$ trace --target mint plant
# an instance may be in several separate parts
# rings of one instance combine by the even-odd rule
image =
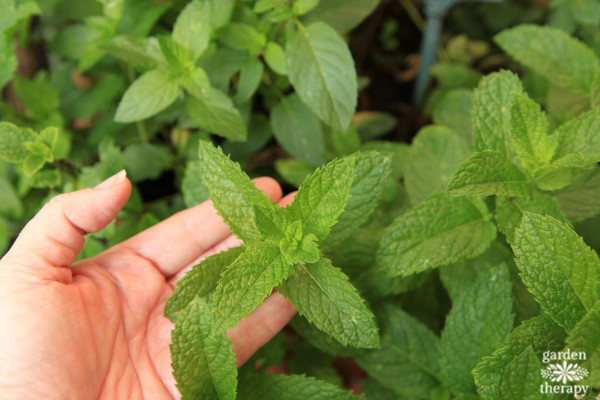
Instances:
[[[292,205],[283,209],[271,203],[263,192],[259,191],[237,165],[209,143],[201,142],[200,146],[201,178],[218,212],[236,235],[244,241],[244,245],[210,257],[190,271],[178,285],[165,310],[165,314],[175,322],[172,350],[174,372],[180,390],[185,398],[207,397],[236,398],[236,367],[232,347],[224,332],[253,311],[277,287],[308,321],[343,345],[359,348],[372,348],[379,346],[379,338],[373,316],[344,273],[323,256],[324,246],[337,235],[344,235],[354,226],[361,225],[365,216],[356,214],[372,211],[381,193],[380,184],[390,172],[388,159],[375,152],[359,153],[333,161],[318,170],[304,181]],[[364,174],[376,164],[381,167],[366,180]],[[344,229],[335,230],[339,223]]]

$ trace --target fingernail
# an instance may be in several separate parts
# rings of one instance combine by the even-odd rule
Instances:
[[[105,189],[113,187],[122,183],[125,181],[127,174],[125,169],[121,170],[121,171],[107,179],[95,187],[97,189]]]

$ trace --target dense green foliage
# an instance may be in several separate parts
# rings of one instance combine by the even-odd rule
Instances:
[[[88,236],[81,258],[93,256],[182,209],[211,199],[219,214],[243,244],[205,259],[180,280],[164,314],[173,321],[172,362],[179,389],[185,399],[351,399],[357,386],[368,399],[553,399],[540,391],[545,351],[586,351],[588,376],[578,383],[600,390],[600,239],[600,2],[595,0],[551,1],[548,8],[516,1],[468,5],[457,1],[445,24],[460,30],[461,12],[481,16],[482,35],[474,21],[465,30],[479,40],[456,34],[440,45],[438,61],[432,66],[423,119],[409,144],[397,140],[395,116],[359,105],[358,96],[373,77],[359,77],[347,37],[377,6],[388,7],[393,0],[186,0],[154,3],[146,0],[0,0],[4,12],[0,19],[0,83],[7,99],[0,104],[0,250],[4,252],[26,221],[53,195],[97,184],[125,167],[135,186],[132,197],[115,222],[101,232]],[[285,295],[299,312],[290,325],[238,371],[226,331],[255,310],[274,289]],[[250,176],[275,175],[288,189],[299,188],[294,203],[281,209],[253,186]],[[368,375],[357,384],[350,376],[358,367]],[[44,60],[29,62],[41,42]],[[382,48],[394,48],[393,40],[381,33]],[[275,365],[287,374],[266,374]]]

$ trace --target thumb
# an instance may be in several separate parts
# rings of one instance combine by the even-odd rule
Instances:
[[[77,257],[85,242],[84,235],[90,233],[99,231],[111,222],[126,203],[131,193],[131,185],[126,176],[126,171],[122,170],[96,187],[58,195],[45,205],[33,219],[26,225],[5,257],[3,261],[16,267],[23,266],[36,269],[50,267],[69,267]]]

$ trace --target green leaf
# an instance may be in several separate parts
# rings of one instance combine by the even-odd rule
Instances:
[[[350,346],[360,348],[371,348],[379,346],[379,338],[373,315],[365,305],[355,288],[348,282],[348,278],[339,269],[334,267],[329,260],[323,258],[317,262],[310,264],[297,264],[296,273],[283,284],[280,289],[284,295],[288,298],[301,315],[318,328],[327,333],[345,346]]]
[[[447,92],[434,107],[432,115],[434,124],[445,126],[455,131],[469,143],[471,143],[471,121],[472,95],[472,91],[465,89],[454,89]]]
[[[587,355],[585,361],[581,361],[581,366],[588,369],[590,374],[583,383],[590,384],[596,387],[600,382],[600,337],[598,333],[600,330],[600,310],[596,308],[591,311],[577,323],[570,334],[566,339],[567,348],[572,352],[583,352]]]
[[[431,196],[446,190],[449,181],[461,162],[468,158],[469,152],[467,143],[453,131],[445,127],[433,125],[421,129],[414,140],[409,153],[405,171],[405,180],[407,191],[413,203],[416,204]]]
[[[123,123],[133,122],[145,119],[154,115],[165,109],[175,101],[180,92],[180,88],[178,80],[170,75],[168,71],[161,69],[156,69],[144,74],[134,81],[125,93],[118,107],[115,117],[115,121]]]
[[[410,151],[410,148],[407,144],[389,141],[378,140],[374,140],[363,143],[362,149],[366,151],[371,150],[375,150],[383,154],[388,154],[392,156],[391,165],[392,169],[391,176],[397,179],[403,178],[408,167],[408,159]]]
[[[160,177],[164,170],[168,167],[171,162],[171,154],[167,148],[155,144],[145,143],[129,145],[124,151],[122,157],[130,179],[134,182],[156,179]]]
[[[293,156],[300,159],[313,166],[319,166],[325,163],[325,142],[320,122],[317,118],[295,93],[282,99],[280,103],[273,108],[271,112],[271,126],[274,134],[279,144]]]
[[[43,118],[53,112],[57,111],[60,105],[59,92],[47,80],[45,74],[38,74],[34,79],[29,80],[17,75],[13,81],[13,88],[22,105],[25,109],[25,113],[32,118]]]
[[[244,141],[247,137],[247,129],[244,121],[239,111],[228,96],[220,90],[208,87],[201,91],[196,91],[192,92],[192,96],[188,96],[186,100],[186,109],[187,113],[193,122],[203,129],[210,132],[232,140]]]
[[[319,260],[320,254],[315,235],[311,234],[304,235],[302,231],[302,222],[298,220],[288,226],[284,226],[280,223],[276,226],[277,232],[274,236],[281,238],[279,245],[281,252],[289,265],[295,264],[314,263]],[[277,220],[269,218],[270,223]],[[272,231],[274,229],[268,229]],[[279,229],[281,227],[284,229]]]
[[[480,199],[468,197],[454,197],[447,194],[440,194],[424,201],[400,216],[385,230],[377,252],[377,266],[391,276],[400,275],[404,276],[449,264],[464,259],[473,258],[484,252],[496,236],[496,230],[486,206]]]
[[[586,245],[570,226],[557,220],[553,217],[530,213],[524,213],[520,226],[515,232],[513,248],[522,279],[543,309],[560,325],[568,331],[596,304],[600,294],[600,261],[596,253]]]
[[[476,258],[465,260],[449,265],[441,267],[439,271],[440,279],[452,302],[455,303],[464,293],[481,275],[503,263],[512,263],[513,256],[511,252],[508,248],[498,241],[494,241],[487,250]]]
[[[260,240],[262,236],[256,224],[254,210],[255,206],[263,207],[267,209],[274,206],[264,192],[258,190],[245,173],[240,169],[239,165],[223,154],[222,150],[205,141],[200,141],[199,156],[202,163],[201,175],[203,184],[207,189],[217,211],[237,237],[245,241]]]
[[[367,372],[369,376],[396,393],[396,397],[420,399],[429,398],[430,391],[439,384],[440,361],[440,340],[432,331],[419,321],[399,308],[388,305],[384,309],[383,317],[384,322],[382,330],[381,348],[367,353],[358,357],[357,362]]]
[[[235,0],[208,0],[211,4],[211,21],[214,28],[218,28],[228,23],[231,18],[236,2]]]
[[[0,216],[6,217],[10,219],[20,219],[23,215],[23,206],[21,200],[9,180],[1,176],[0,177]]]
[[[307,23],[318,21],[325,22],[337,30],[342,33],[348,32],[361,23],[368,15],[372,13],[379,3],[379,0],[321,0],[318,6],[312,12],[305,16]]]
[[[302,220],[304,234],[312,233],[321,241],[326,239],[332,227],[337,221],[339,216],[344,210],[349,199],[354,175],[356,159],[352,156],[334,160],[318,170],[305,180],[298,192],[292,205],[284,210],[291,216],[291,220]]]
[[[11,236],[11,232],[10,227],[7,221],[1,216],[0,217],[0,255],[4,255],[7,248],[8,248],[9,242]]]
[[[348,128],[357,104],[357,78],[353,60],[347,45],[337,32],[323,22],[316,22],[307,27],[298,23],[298,30],[287,43],[286,52],[287,67],[289,78],[297,93],[310,109],[326,123],[334,129],[343,130]]]
[[[540,392],[540,387],[544,382],[540,374],[540,370],[542,370],[542,364],[530,345],[521,353],[512,359],[506,366],[501,375],[499,387],[499,399],[543,400],[546,396]]]
[[[251,245],[223,272],[213,295],[214,304],[220,305],[213,310],[215,319],[213,332],[223,331],[234,326],[260,305],[264,299],[270,295],[273,289],[289,277],[294,271],[293,267],[286,261],[280,250],[278,245],[267,242],[258,242]]]
[[[217,34],[218,39],[225,45],[233,49],[243,51],[247,51],[254,54],[261,50],[266,45],[267,41],[265,35],[257,31],[253,26],[240,23],[230,23],[219,30]]]
[[[460,195],[468,194],[475,195],[522,196],[527,197],[531,196],[531,188],[527,178],[513,163],[508,160],[504,154],[496,151],[482,151],[474,154],[460,165],[448,184],[448,191],[453,194]]]
[[[476,151],[491,150],[500,152],[511,158],[513,151],[511,141],[511,107],[514,95],[525,94],[522,85],[518,77],[510,71],[502,71],[488,75],[482,79],[473,94],[472,117],[472,123],[474,146]]]
[[[514,146],[516,155],[530,172],[535,166],[547,164],[553,157],[557,144],[556,136],[548,136],[548,124],[546,116],[539,105],[525,95],[516,95],[512,101],[511,114],[512,142]]]
[[[344,390],[335,385],[302,375],[264,374],[259,375],[255,372],[249,372],[242,375],[240,380],[239,397],[240,400],[295,400],[299,399],[306,400],[364,400],[364,397],[354,395],[352,392]]]
[[[196,298],[183,310],[172,334],[171,355],[172,359],[173,373],[177,381],[177,388],[184,399],[213,398],[224,400],[232,400],[236,398],[237,375],[236,360],[231,342],[224,332],[212,333],[211,329],[214,322],[211,318],[211,307],[204,298]]]
[[[590,92],[591,87],[599,68],[599,62],[593,51],[580,41],[561,30],[547,26],[529,25],[525,24],[506,30],[495,36],[494,40],[501,48],[518,61],[548,79],[554,85],[586,95]]]
[[[535,193],[531,198],[509,198],[505,197],[496,199],[496,212],[495,216],[499,230],[505,235],[509,243],[514,243],[515,235],[515,231],[520,224],[524,213],[529,212],[544,215],[549,215],[564,223],[569,224],[556,199],[549,195],[542,193]]]
[[[600,128],[600,110],[592,110],[581,114],[562,125],[552,134],[558,137],[558,143],[556,153],[552,160],[557,160],[574,153],[589,154],[593,155],[600,153],[600,139],[597,133]]]
[[[196,160],[188,163],[184,173],[181,187],[181,191],[183,195],[185,205],[189,208],[208,200],[209,196],[208,191],[204,186],[202,182],[202,163]]]
[[[512,287],[507,267],[504,263],[479,276],[475,281],[454,304],[447,318],[441,337],[441,365],[443,374],[450,389],[455,394],[474,392],[475,386],[471,371],[482,357],[489,355],[502,343],[505,337],[512,329],[514,317],[512,310]]]
[[[235,100],[237,104],[243,104],[250,100],[260,86],[264,73],[264,67],[262,62],[256,58],[252,58],[242,66],[240,73]]]
[[[212,293],[216,287],[223,271],[237,259],[245,250],[244,246],[240,246],[213,255],[208,257],[192,268],[182,279],[178,281],[175,290],[167,302],[164,313],[172,322],[176,321],[180,314],[184,313],[187,306],[196,298],[204,297]]]
[[[353,123],[356,127],[361,137],[366,140],[377,138],[389,132],[397,125],[398,121],[393,115],[384,112],[360,111],[353,116]]]
[[[530,348],[539,356],[546,351],[556,351],[561,349],[565,334],[564,330],[558,326],[546,313],[524,322],[509,334],[506,345],[496,350],[493,354],[482,359],[473,371],[473,375],[480,395],[484,400],[513,400],[515,397],[500,397],[501,390],[506,390],[500,387],[506,384],[503,380],[503,373],[514,359]],[[529,370],[527,369],[522,372],[521,383],[531,382],[528,378]],[[510,379],[517,380],[516,375]],[[536,390],[539,394],[539,385]],[[535,372],[539,374],[540,368]]]
[[[42,155],[31,154],[24,160],[23,165],[23,170],[24,174],[28,177],[32,177],[36,173],[42,169],[46,163],[46,157]]]
[[[285,53],[282,47],[277,43],[273,42],[269,42],[266,46],[263,56],[268,66],[275,72],[280,75],[287,76],[287,69],[285,57]]]
[[[577,222],[590,218],[600,213],[600,203],[598,200],[600,197],[600,168],[596,168],[583,176],[572,184],[554,194],[554,196],[567,217],[572,221]]]
[[[300,187],[304,180],[315,171],[314,167],[300,160],[294,159],[279,159],[275,161],[275,168],[278,174],[286,181],[297,188]]]
[[[361,152],[356,154],[356,162],[354,170],[354,176],[350,190],[350,197],[347,202],[343,212],[339,215],[337,222],[332,228],[327,240],[327,245],[332,246],[341,242],[353,234],[356,228],[361,226],[367,222],[378,205],[384,189],[384,184],[391,172],[391,164],[390,159],[373,150],[368,152]]]
[[[0,158],[11,163],[19,163],[25,161],[29,153],[25,146],[25,142],[34,142],[38,140],[37,134],[32,130],[28,128],[21,128],[9,122],[0,122]]]
[[[558,190],[567,186],[576,180],[587,171],[593,168],[598,160],[600,160],[600,153],[595,154],[575,153],[571,153],[535,170],[533,179],[538,187],[543,190]]]
[[[148,70],[156,68],[159,64],[165,61],[160,49],[158,41],[154,38],[142,38],[133,36],[121,35],[116,35],[106,45],[107,51],[129,64],[133,67],[140,71]]]
[[[211,24],[211,11],[210,2],[201,0],[193,0],[186,5],[179,15],[174,25],[172,35],[173,39],[190,51],[194,60],[198,59],[204,52],[207,49],[212,29]]]

